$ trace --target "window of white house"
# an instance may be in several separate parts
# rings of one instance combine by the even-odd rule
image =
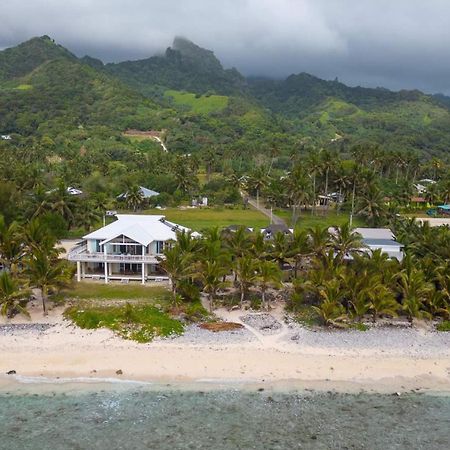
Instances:
[[[164,241],[156,241],[156,253],[159,254],[163,253],[164,247]]]

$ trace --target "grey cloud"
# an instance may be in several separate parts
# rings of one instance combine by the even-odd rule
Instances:
[[[79,55],[88,54],[106,61],[143,58],[163,51],[176,35],[184,36],[204,47],[212,49],[227,67],[234,66],[247,75],[261,75],[279,77],[304,71],[329,79],[338,76],[340,80],[353,85],[384,86],[395,89],[417,88],[430,92],[450,92],[450,62],[448,47],[450,43],[450,2],[445,0],[255,0],[5,0],[1,12],[0,48],[14,45],[33,36],[47,34]]]

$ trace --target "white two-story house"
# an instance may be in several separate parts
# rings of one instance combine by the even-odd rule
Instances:
[[[107,283],[111,280],[118,280],[124,282],[132,280],[139,280],[144,284],[147,280],[166,278],[159,266],[158,256],[162,256],[164,249],[172,241],[176,240],[176,233],[182,231],[189,231],[189,229],[166,220],[164,216],[158,215],[139,215],[117,214],[116,221],[86,235],[68,254],[68,259],[77,263],[77,281],[87,278],[100,279]]]

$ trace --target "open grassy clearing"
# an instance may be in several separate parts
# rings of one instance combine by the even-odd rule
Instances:
[[[113,283],[105,284],[94,282],[80,282],[74,284],[68,289],[64,290],[63,295],[67,298],[82,300],[121,300],[134,301],[139,300],[151,304],[168,304],[170,300],[170,291],[166,288],[162,286],[148,286],[137,284],[122,285]]]
[[[349,218],[348,213],[341,213],[339,214],[334,211],[330,211],[326,214],[322,211],[316,211],[316,215],[311,215],[311,211],[302,212],[297,219],[296,227],[303,229],[318,226],[325,227],[340,226],[348,222]],[[289,226],[291,227],[292,211],[288,210],[277,210],[273,213],[284,219]],[[364,220],[354,216],[353,221],[354,227],[365,226]]]
[[[228,96],[213,95],[205,96],[207,95],[197,96],[196,94],[172,90],[168,90],[164,92],[166,97],[171,97],[175,105],[189,107],[191,112],[198,114],[208,114],[212,112],[220,111],[226,108],[228,104]]]
[[[33,86],[29,84],[21,84],[17,86],[14,88],[17,90],[29,90],[33,88]]]
[[[224,227],[235,224],[256,228],[261,228],[269,225],[269,219],[258,211],[251,209],[204,208],[193,208],[187,209],[169,208],[165,210],[148,210],[144,213],[151,214],[164,215],[168,220],[188,227],[194,230],[199,231],[207,228],[218,227]]]

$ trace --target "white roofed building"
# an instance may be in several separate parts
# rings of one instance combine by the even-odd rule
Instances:
[[[162,255],[165,248],[170,242],[176,240],[176,232],[181,231],[189,231],[188,228],[169,222],[161,215],[139,215],[117,214],[117,220],[85,236],[68,254],[68,259],[77,263],[77,282],[85,278],[102,279],[107,283],[111,280],[118,280],[126,283],[131,280],[139,280],[144,284],[146,280],[153,279],[162,280],[167,278],[159,267],[158,257]]]

